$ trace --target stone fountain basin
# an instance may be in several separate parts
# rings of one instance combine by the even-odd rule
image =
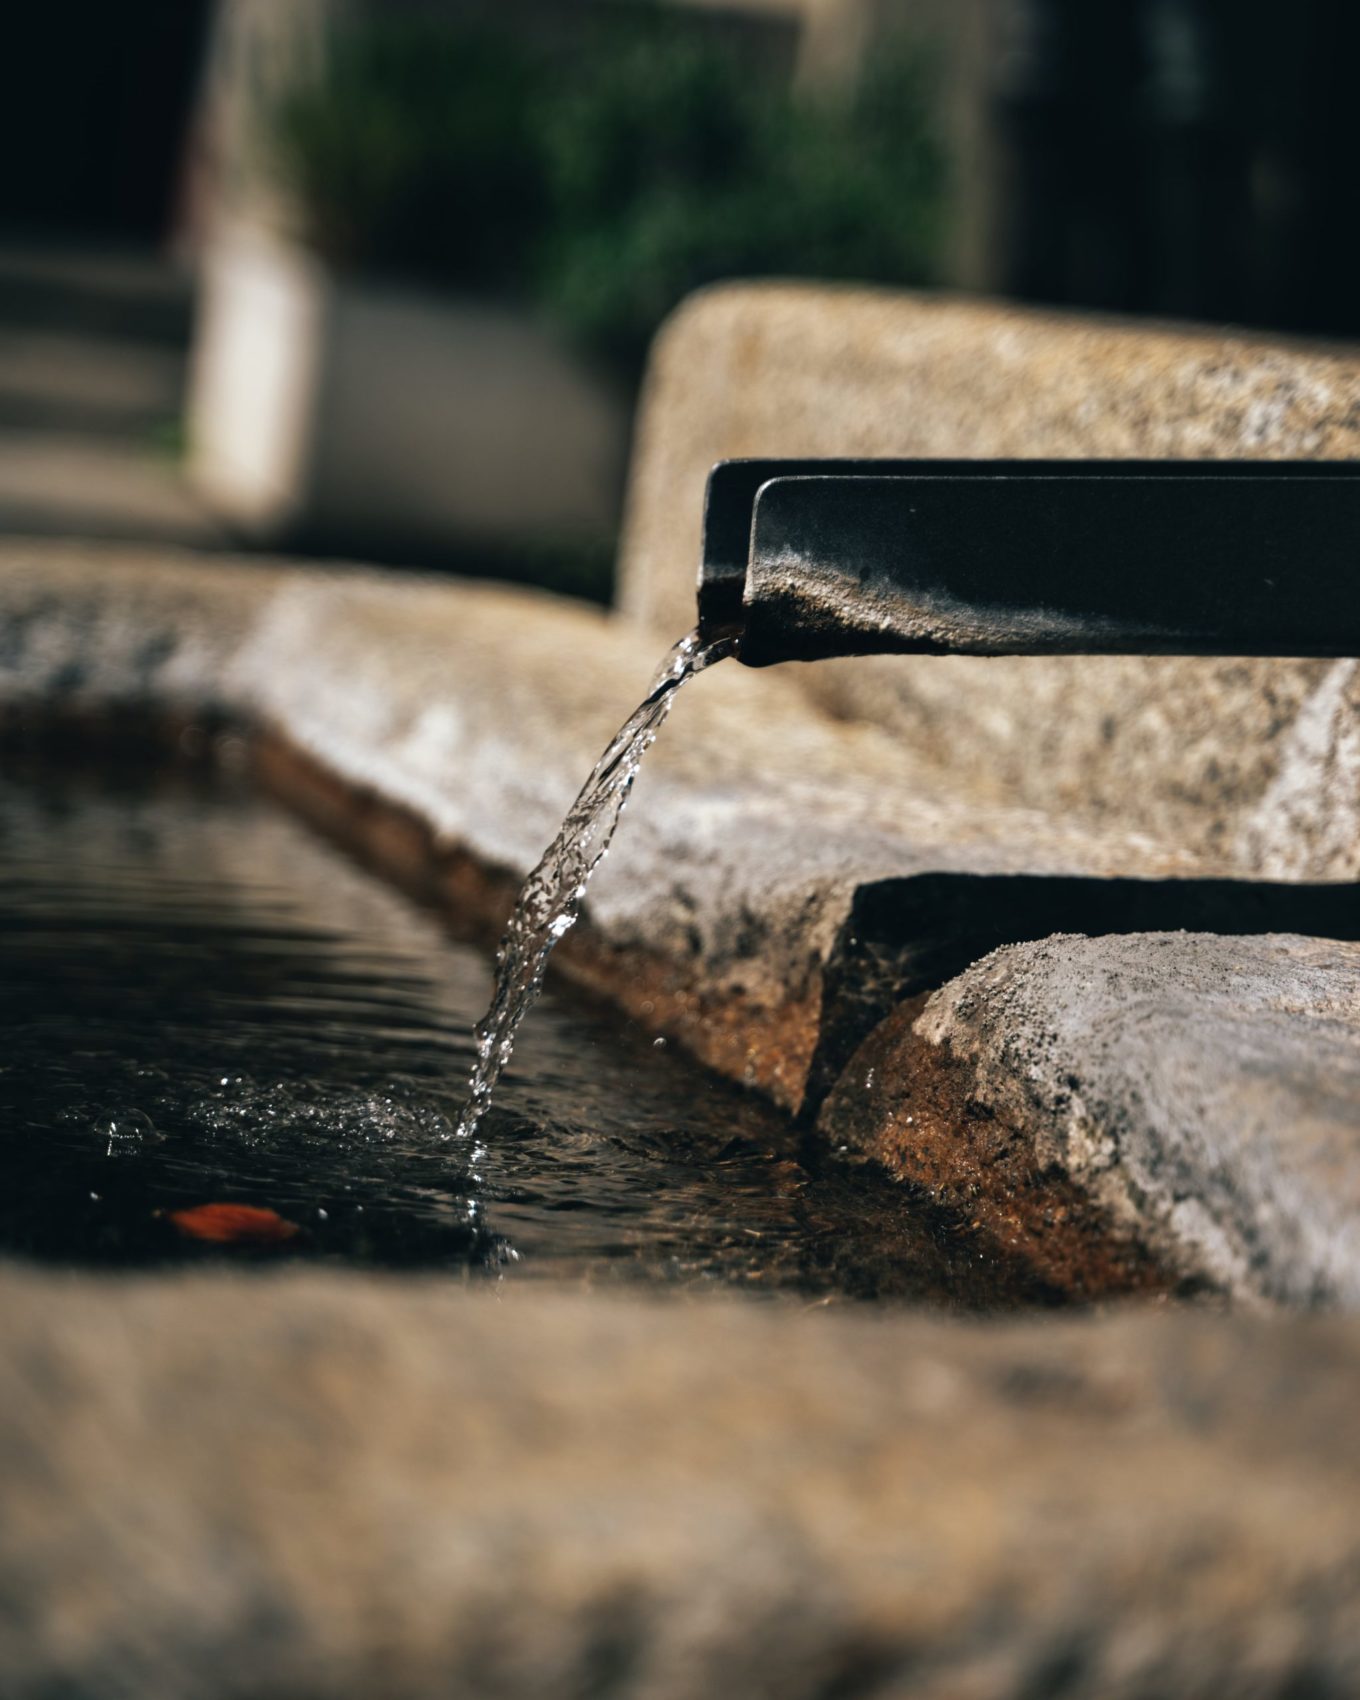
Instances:
[[[728,663],[691,686],[643,770],[620,837],[559,957],[561,968],[720,1072],[765,1094],[836,1144],[859,1147],[966,1213],[996,1246],[1074,1296],[1206,1286],[1261,1305],[1360,1302],[1360,945],[1360,900],[1351,881],[1252,881],[1251,866],[1205,842],[1159,840],[1128,827],[996,801],[991,785],[930,765],[906,741],[869,723],[833,719],[786,673],[751,673]],[[7,544],[0,559],[0,705],[8,719],[137,715],[239,725],[253,734],[271,786],[381,868],[494,931],[600,749],[645,688],[655,657],[617,618],[543,594],[347,568],[321,570],[152,551]]]
[[[10,1267],[0,1273],[0,1689],[9,1694],[969,1694],[1347,1691],[1360,1671],[1360,1500],[1350,1436],[1360,1380],[1360,1335],[1351,1316],[1278,1319],[1271,1309],[1356,1305],[1359,947],[1268,930],[1275,915],[1314,917],[1318,891],[1282,890],[1237,938],[1223,889],[1243,868],[1203,846],[1173,848],[971,794],[872,725],[832,719],[791,681],[723,666],[692,686],[657,748],[562,968],[839,1143],[856,1144],[965,1211],[996,1247],[1076,1296],[1211,1290],[1240,1304],[1111,1308],[1080,1320],[949,1325],[906,1311],[798,1313],[791,1307],[447,1292],[428,1280],[352,1275],[173,1275],[110,1281]],[[541,595],[373,573],[9,542],[0,555],[0,703],[7,728],[144,720],[247,729],[274,788],[395,876],[493,925],[603,743],[644,688],[654,657],[616,620]],[[1214,930],[1179,936],[1134,921],[1198,913]]]

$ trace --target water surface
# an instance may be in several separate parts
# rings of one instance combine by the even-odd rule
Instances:
[[[0,1252],[82,1265],[135,1266],[184,1259],[309,1259],[442,1271],[460,1281],[554,1279],[587,1286],[626,1281],[824,1296],[898,1294],[959,1306],[994,1299],[993,1274],[959,1233],[869,1169],[812,1164],[781,1117],[602,1012],[550,986],[473,1141],[453,1137],[491,977],[489,960],[242,783],[46,774],[37,781],[0,780],[0,1015],[7,1035],[0,1063]],[[277,1247],[206,1245],[175,1226],[174,1214],[221,1201],[271,1210],[299,1231]]]

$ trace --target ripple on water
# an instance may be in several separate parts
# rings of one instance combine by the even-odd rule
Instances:
[[[774,1292],[906,1296],[967,1305],[994,1298],[991,1279],[959,1236],[867,1170],[809,1167],[794,1133],[758,1102],[550,989],[473,1141],[453,1137],[491,975],[488,960],[279,811],[241,788],[52,776],[35,785],[0,782],[0,1012],[8,1037],[0,1068],[0,1251],[84,1265],[132,1266],[203,1257],[317,1259],[372,1266],[437,1268],[466,1280],[548,1278],[589,1285],[625,1280]],[[217,1202],[245,1206],[246,1229],[276,1217],[299,1231],[244,1231],[234,1243],[195,1237],[196,1208]]]

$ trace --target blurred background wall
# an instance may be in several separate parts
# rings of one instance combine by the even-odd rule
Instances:
[[[1360,325],[1360,306],[1349,280],[1357,243],[1350,212],[1356,149],[1352,85],[1360,44],[1360,7],[1340,0],[1023,0],[997,0],[984,7],[972,64],[969,102],[982,116],[966,246],[959,256],[961,282],[1026,299],[1244,322],[1287,330],[1352,336]]]
[[[606,596],[632,407],[650,335],[688,291],[725,276],[784,275],[977,290],[1058,305],[1202,318],[1342,337],[1354,334],[1351,99],[1360,13],[1351,0],[585,0],[77,0],[8,17],[0,66],[0,524],[315,549],[534,577]]]

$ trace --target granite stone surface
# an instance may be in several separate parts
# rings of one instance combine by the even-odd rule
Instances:
[[[173,711],[229,712],[243,707],[228,674],[232,660],[253,633],[288,574],[281,566],[157,545],[5,538],[0,544],[0,709],[12,713],[47,707],[69,712],[148,704]]]
[[[1081,1285],[1083,1267],[1103,1286],[1140,1287],[1153,1273],[1265,1304],[1360,1306],[1360,945],[1314,938],[1147,934],[1100,938],[1057,937],[999,950],[945,985],[915,1017],[901,1010],[876,1031],[843,1074],[821,1117],[826,1138],[869,1151],[899,1174],[982,1219],[1001,1244],[1024,1246],[1028,1259],[1066,1285]]]
[[[1275,1324],[1182,1312],[960,1327],[901,1312],[458,1293],[440,1282],[313,1275],[95,1280],[6,1270],[0,1277],[0,1684],[8,1700],[168,1695],[193,1700],[299,1695],[336,1700],[763,1696],[820,1700],[831,1694],[959,1700],[1353,1693],[1360,1680],[1360,1484],[1354,1453],[1360,1336],[1349,1318]]]
[[[726,285],[690,298],[661,333],[653,353],[633,464],[622,560],[622,608],[656,634],[682,630],[693,610],[704,478],[716,459],[751,456],[1349,459],[1360,455],[1360,351],[1215,329],[1139,323],[894,292],[788,284]],[[1360,761],[1351,745],[1360,693],[1351,662],[1156,658],[867,657],[787,669],[803,688],[835,714],[878,724],[946,778],[963,776],[971,794],[1087,820],[1100,830],[1138,832],[1227,859],[1244,872],[1352,879],[1360,872]]]

